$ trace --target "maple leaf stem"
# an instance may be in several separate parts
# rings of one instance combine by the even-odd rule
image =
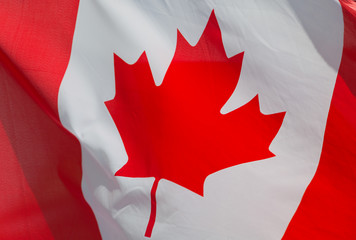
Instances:
[[[149,221],[146,229],[145,236],[146,237],[150,238],[152,234],[153,228],[155,223],[156,215],[156,192],[158,185],[158,183],[160,179],[155,178],[155,180],[152,186],[151,191],[151,211]]]

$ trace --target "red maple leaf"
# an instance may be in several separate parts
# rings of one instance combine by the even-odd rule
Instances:
[[[156,200],[155,195],[158,183],[162,179],[166,179],[186,188],[197,194],[204,196],[203,188],[206,177],[215,172],[235,165],[267,158],[274,156],[268,149],[271,142],[277,133],[283,121],[284,113],[264,115],[260,112],[257,96],[247,104],[227,114],[221,114],[220,110],[229,98],[237,85],[243,60],[243,52],[228,59],[224,50],[221,33],[213,11],[199,42],[195,46],[191,46],[178,31],[176,52],[171,63],[161,86],[156,87],[145,53],[131,66],[114,54],[114,63],[116,83],[116,95],[114,99],[105,103],[120,133],[129,158],[127,163],[114,175],[128,177],[155,177],[151,192],[151,214],[145,236],[150,238],[155,220],[156,212]]]

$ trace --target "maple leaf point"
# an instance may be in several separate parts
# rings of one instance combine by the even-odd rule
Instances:
[[[155,84],[145,52],[141,56],[136,63],[130,65],[114,54],[114,62],[116,85],[116,94],[115,99],[105,102],[121,136],[128,155],[128,162],[116,172],[116,176],[139,178],[148,177],[155,177],[151,192],[151,213],[145,236],[150,238],[156,215],[156,200],[155,195],[158,183],[162,179],[166,179],[186,188],[197,194],[204,196],[203,188],[206,177],[213,173],[229,167],[244,163],[269,158],[275,155],[268,150],[270,145],[281,126],[285,113],[265,115],[260,112],[258,96],[243,106],[227,114],[221,114],[220,110],[232,94],[237,84],[240,74],[244,52],[230,58],[226,56],[218,23],[213,10],[203,34],[195,46],[191,46],[178,30],[176,52],[168,69],[163,82],[158,88]]]

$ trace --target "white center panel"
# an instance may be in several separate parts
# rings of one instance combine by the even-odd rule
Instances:
[[[160,86],[175,51],[177,27],[191,45],[197,44],[213,8],[220,26],[225,49],[229,57],[244,51],[244,60],[239,82],[232,96],[223,108],[221,113],[227,113],[245,104],[259,93],[261,110],[265,114],[287,111],[282,127],[269,148],[277,157],[235,166],[209,175],[204,186],[204,198],[176,184],[164,180],[160,181],[157,192],[157,217],[151,239],[217,239],[280,239],[298,206],[305,190],[315,173],[319,161],[327,116],[341,57],[343,44],[343,19],[341,7],[336,0],[209,0],[190,1],[158,0],[86,0],[80,2],[70,61],[59,92],[59,113],[62,124],[78,138],[82,146],[83,176],[82,185],[84,196],[93,210],[104,239],[143,239],[150,212],[150,194],[153,178],[131,178],[113,176],[128,160],[121,138],[104,102],[113,99],[115,91],[113,52],[129,63],[134,63],[142,53],[146,51],[156,84]]]

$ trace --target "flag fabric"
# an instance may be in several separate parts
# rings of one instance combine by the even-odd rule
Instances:
[[[350,0],[269,0],[243,1],[239,0],[189,1],[157,0],[144,1],[134,0],[79,1],[71,0],[39,2],[1,0],[0,5],[0,191],[0,239],[289,239],[352,239],[356,238],[356,64],[356,4]]]

